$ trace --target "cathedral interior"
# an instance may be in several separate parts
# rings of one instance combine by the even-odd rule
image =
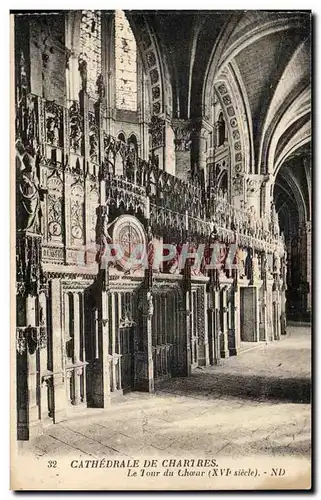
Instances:
[[[75,10],[15,15],[15,164],[16,188],[16,336],[17,438],[24,441],[40,434],[48,424],[61,422],[80,408],[104,408],[130,391],[154,391],[156,384],[171,377],[188,377],[194,368],[219,364],[221,359],[239,355],[246,343],[276,342],[286,334],[287,321],[308,321],[311,313],[311,18],[309,12],[237,11],[113,11]],[[146,259],[130,265],[134,246],[145,249]],[[209,266],[208,248],[219,248],[214,266]],[[108,260],[104,257],[111,244],[115,247]],[[186,249],[187,259],[180,259]]]

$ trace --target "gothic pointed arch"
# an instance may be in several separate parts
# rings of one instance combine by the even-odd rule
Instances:
[[[143,12],[139,11],[125,11],[125,13],[135,37],[138,49],[139,49],[143,64],[149,82],[149,86],[150,101],[152,105],[152,114],[158,116],[163,114],[168,116],[172,116],[172,92],[169,74],[156,36],[151,25]]]
[[[288,144],[295,134],[299,132],[300,128],[306,128],[297,135],[299,147],[303,136],[309,127],[306,123],[310,121],[311,108],[310,69],[310,44],[307,38],[299,46],[288,63],[276,88],[268,110],[266,116],[264,126],[262,130],[262,135],[259,153],[259,162],[261,173],[272,172],[276,167],[276,163],[280,164],[278,157],[282,156],[278,150],[283,136],[283,148],[287,148]]]
[[[212,93],[216,93],[223,111],[230,150],[230,162],[231,196],[242,196],[244,193],[246,175],[252,171],[251,138],[248,119],[244,102],[244,98],[241,94],[239,85],[236,79],[235,73],[231,67],[227,67],[218,74],[213,82]]]

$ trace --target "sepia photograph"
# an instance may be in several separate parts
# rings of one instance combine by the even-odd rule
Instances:
[[[11,373],[11,490],[209,491],[308,490],[312,489],[311,390],[312,351],[311,340],[312,298],[312,54],[312,12],[308,10],[41,10],[10,11],[11,35]]]

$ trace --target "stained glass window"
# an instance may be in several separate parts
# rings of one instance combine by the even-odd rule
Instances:
[[[96,84],[98,76],[101,72],[101,16],[100,11],[88,10],[83,10],[80,29],[80,52],[79,61],[81,65],[85,63],[87,75],[87,92],[91,97],[96,98],[97,96],[97,86]]]
[[[135,111],[137,110],[137,51],[135,38],[129,24],[124,12],[121,10],[115,10],[115,67],[116,89],[116,108],[121,109]]]

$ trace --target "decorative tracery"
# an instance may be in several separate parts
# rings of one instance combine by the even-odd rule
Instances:
[[[115,67],[116,89],[116,108],[121,109],[135,111],[137,110],[137,51],[135,38],[129,24],[124,12],[121,10],[115,10]]]
[[[80,28],[80,53],[78,61],[82,80],[82,88],[87,91],[90,96],[94,98],[98,98],[97,81],[101,73],[101,11],[87,10],[82,11],[82,16]]]

